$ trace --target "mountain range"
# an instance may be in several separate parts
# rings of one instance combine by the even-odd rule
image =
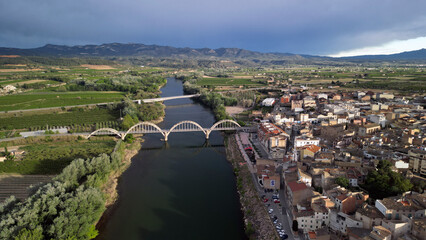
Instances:
[[[92,57],[97,56],[101,57],[120,56],[166,57],[169,58],[210,58],[233,59],[250,59],[273,60],[302,60],[306,59],[329,60],[381,60],[386,61],[409,60],[426,60],[426,49],[395,54],[387,55],[370,55],[350,57],[336,58],[308,55],[285,53],[265,53],[236,48],[220,48],[216,49],[204,48],[180,48],[168,46],[150,45],[131,43],[126,44],[120,43],[111,43],[99,45],[82,45],[74,46],[56,45],[48,44],[42,47],[29,49],[11,48],[0,47],[0,55],[42,56],[70,57],[83,56],[88,56]]]

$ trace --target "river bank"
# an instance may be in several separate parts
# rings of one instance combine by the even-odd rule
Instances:
[[[105,203],[105,210],[97,223],[95,223],[96,227],[100,232],[104,228],[107,221],[109,217],[113,212],[116,206],[119,197],[118,192],[118,181],[123,172],[129,167],[131,163],[131,159],[138,153],[141,148],[141,144],[143,143],[143,139],[137,138],[131,143],[126,145],[121,163],[123,164],[119,168],[111,174],[105,184],[101,186],[101,190],[105,197],[106,198]],[[95,239],[99,239],[99,237]]]
[[[237,181],[237,189],[239,194],[242,211],[244,215],[245,231],[249,239],[269,240],[274,239],[279,239],[278,235],[264,206],[260,198],[254,185],[252,176],[240,152],[234,135],[226,137],[224,141],[225,143],[226,155],[228,160],[232,164]]]

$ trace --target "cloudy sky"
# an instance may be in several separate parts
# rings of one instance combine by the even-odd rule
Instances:
[[[420,0],[290,0],[114,0],[74,0],[70,1],[50,0],[0,0],[0,46],[7,47],[29,48],[42,46],[48,43],[71,45],[96,44],[116,42],[125,43],[138,43],[201,48],[235,47],[264,52],[282,52],[340,56],[366,54],[384,54],[426,48],[426,0]]]

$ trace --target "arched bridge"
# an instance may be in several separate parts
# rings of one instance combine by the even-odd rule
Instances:
[[[168,97],[164,97],[148,99],[136,100],[134,101],[140,104],[140,101],[143,101],[144,103],[148,103],[164,101],[178,99],[189,98],[198,97],[201,95],[199,94],[194,94],[190,95],[174,96]]]
[[[142,122],[138,123],[131,127],[128,131],[124,132],[125,131],[120,132],[114,129],[110,128],[102,128],[95,131],[90,134],[87,138],[90,138],[91,136],[106,135],[116,135],[123,139],[123,141],[128,134],[142,134],[159,133],[163,135],[165,141],[168,141],[168,137],[170,133],[175,132],[203,132],[208,140],[209,136],[212,131],[238,130],[246,130],[250,128],[241,127],[238,123],[232,120],[223,120],[219,121],[214,124],[209,128],[204,128],[197,123],[193,121],[180,121],[174,125],[169,129],[162,129],[154,123],[148,122]]]

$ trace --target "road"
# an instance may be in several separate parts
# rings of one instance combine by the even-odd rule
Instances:
[[[62,133],[60,134],[46,134],[38,135],[34,135],[35,137],[50,136],[82,136],[91,134],[89,133]],[[8,138],[0,139],[0,142],[10,141],[14,140],[23,139],[26,137],[17,137],[13,138]]]
[[[248,166],[252,173],[252,179],[260,197],[264,196],[269,200],[264,203],[269,212],[270,209],[274,210],[269,215],[273,221],[274,216],[278,217],[277,218],[277,222],[273,224],[276,226],[281,225],[290,240],[299,239],[294,237],[291,228],[290,222],[292,218],[288,215],[287,211],[291,213],[288,209],[287,204],[287,200],[285,196],[284,190],[282,189],[278,192],[280,198],[280,204],[272,202],[272,195],[278,193],[276,192],[266,192],[257,180],[256,172],[255,167],[243,151],[242,154],[247,163]],[[267,157],[266,151],[261,147],[256,135],[252,134],[251,142],[260,150],[260,155],[263,157]],[[237,139],[239,145],[241,144],[239,136]]]

